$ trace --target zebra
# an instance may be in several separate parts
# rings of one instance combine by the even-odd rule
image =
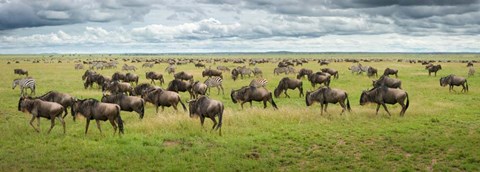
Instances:
[[[224,89],[222,85],[223,80],[221,79],[223,78],[217,77],[212,77],[205,80],[204,84],[206,84],[208,89],[208,94],[210,94],[210,89],[211,87],[215,87],[218,89],[217,96],[219,93],[221,88],[223,96],[224,94]]]
[[[261,87],[265,87],[268,82],[266,79],[262,78],[255,78],[257,79],[253,79],[250,83],[249,85],[250,87],[254,87],[258,88]]]
[[[27,92],[23,90],[27,90],[25,89],[30,88],[31,92],[31,94],[35,95],[35,80],[31,78],[25,78],[23,79],[17,79],[13,80],[12,90],[13,89],[15,89],[17,85],[19,85],[21,90],[21,96],[24,96],[24,92],[25,93]]]

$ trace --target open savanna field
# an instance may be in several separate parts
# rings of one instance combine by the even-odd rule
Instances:
[[[439,78],[451,74],[467,77],[467,65],[457,60],[480,60],[480,55],[473,54],[283,54],[196,54],[132,56],[122,55],[83,55],[79,56],[43,55],[0,55],[0,86],[0,171],[125,171],[304,171],[433,171],[480,171],[480,76],[468,77],[469,93],[460,93],[461,87],[455,87],[456,92],[449,92],[447,87],[439,86]],[[78,98],[102,98],[101,90],[95,85],[93,89],[84,89],[81,77],[86,70],[74,70],[74,60],[103,60],[117,57],[119,64],[117,69],[96,70],[103,75],[110,76],[125,63],[122,59],[185,58],[275,58],[273,63],[257,64],[268,81],[267,88],[272,92],[284,74],[274,75],[273,70],[281,58],[310,58],[331,60],[337,58],[375,59],[382,58],[384,62],[362,62],[362,65],[377,67],[380,76],[386,67],[398,69],[403,89],[409,93],[410,105],[404,117],[399,117],[400,105],[387,105],[391,113],[391,117],[381,108],[379,114],[375,115],[376,104],[359,106],[360,92],[372,88],[372,79],[364,75],[353,75],[347,68],[355,64],[348,62],[332,62],[328,67],[339,71],[340,77],[331,81],[330,87],[342,89],[347,92],[353,112],[340,115],[341,109],[338,104],[329,104],[328,114],[320,115],[320,105],[306,106],[304,97],[299,97],[298,90],[289,90],[290,99],[282,95],[274,99],[280,110],[274,110],[269,103],[265,110],[262,103],[254,102],[251,109],[247,102],[243,110],[230,99],[230,91],[249,84],[254,77],[232,81],[230,73],[223,73],[225,94],[216,95],[217,90],[213,87],[210,97],[224,103],[225,109],[221,136],[216,132],[210,132],[211,121],[207,119],[203,130],[198,118],[192,118],[180,108],[177,113],[172,107],[156,114],[154,106],[147,102],[144,120],[140,120],[135,112],[121,112],[125,125],[125,133],[122,137],[112,135],[113,129],[107,121],[102,123],[103,135],[100,134],[93,121],[90,126],[89,133],[85,136],[85,119],[80,118],[74,123],[70,114],[65,119],[68,130],[63,134],[59,121],[50,134],[45,133],[51,124],[47,119],[41,118],[41,132],[37,133],[29,124],[30,114],[19,112],[17,108],[20,92],[18,87],[12,90],[12,81],[20,76],[13,73],[14,68],[27,69],[37,83],[37,97],[51,90],[67,93]],[[145,71],[163,72],[166,82],[161,88],[165,88],[174,77],[165,73],[166,63],[157,64],[152,68],[142,68],[142,63],[125,62],[138,68],[134,73],[140,76],[140,83],[150,83],[145,77]],[[429,76],[424,66],[419,63],[397,62],[396,59],[441,60],[442,69],[434,76]],[[205,81],[201,74],[204,68],[195,68],[193,63],[177,66],[177,70],[193,74],[195,80]],[[300,66],[295,66],[296,70],[307,68],[318,72],[322,67],[315,60]],[[232,68],[240,65],[232,63],[206,63],[213,68],[222,65]],[[303,81],[304,91],[315,90],[305,77]],[[32,63],[32,59],[44,59],[55,63]],[[180,93],[184,102],[189,99],[188,93]],[[294,78],[294,73],[286,76]]]

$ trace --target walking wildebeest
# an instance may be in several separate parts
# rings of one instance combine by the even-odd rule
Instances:
[[[320,70],[323,72],[325,72],[330,74],[331,75],[336,79],[340,78],[339,77],[338,71],[334,69],[330,68],[324,68]]]
[[[28,111],[32,116],[31,120],[30,121],[30,125],[38,132],[40,132],[40,117],[46,118],[51,120],[51,126],[49,130],[48,131],[49,134],[53,128],[55,124],[55,118],[59,118],[57,119],[62,123],[64,135],[66,131],[65,124],[65,123],[62,117],[62,114],[64,110],[63,106],[55,102],[49,102],[38,99],[33,99],[30,97],[20,97],[18,104],[18,111],[22,111],[23,112]],[[37,119],[37,125],[38,129],[33,125],[35,118]]]
[[[303,68],[301,69],[300,70],[297,76],[297,79],[299,79],[305,76],[306,75],[307,77],[311,75],[310,74],[314,73],[313,72],[312,70]]]
[[[121,110],[130,112],[134,111],[139,114],[140,119],[143,119],[144,115],[144,109],[145,101],[141,98],[133,96],[128,96],[124,94],[120,93],[116,94],[108,95],[103,95],[101,99],[101,102],[106,103],[111,103],[116,104],[120,106]]]
[[[442,69],[441,65],[431,65],[433,66],[429,66],[427,69],[429,73],[429,75],[430,77],[432,72],[436,74],[435,75],[436,77],[437,71]]]
[[[274,94],[275,98],[278,98],[283,91],[286,96],[286,97],[290,98],[291,97],[287,94],[287,90],[290,89],[294,90],[294,89],[298,88],[299,92],[299,96],[302,97],[303,94],[304,96],[303,89],[303,84],[301,80],[297,79],[293,79],[286,77],[285,77],[280,80],[278,85],[277,86],[274,90]]]
[[[162,113],[164,110],[164,106],[168,107],[172,106],[176,111],[178,111],[177,106],[179,102],[180,102],[184,110],[186,111],[186,108],[180,97],[178,93],[161,89],[151,89],[153,90],[149,90],[145,91],[142,95],[142,98],[147,102],[149,102],[155,105],[156,109],[156,113],[158,113],[158,107],[161,106],[162,108]]]
[[[456,76],[452,74],[445,77],[441,77],[440,80],[440,84],[443,88],[444,87],[447,85],[449,85],[449,91],[451,91],[453,90],[453,86],[459,86],[461,85],[463,87],[461,91],[462,92],[468,92],[468,84],[466,79],[462,77]]]
[[[373,77],[374,74],[376,78],[377,76],[378,78],[378,70],[376,68],[370,67],[367,69],[367,76],[369,77]]]
[[[175,79],[184,80],[188,80],[193,81],[193,75],[191,74],[189,74],[183,71],[180,72],[175,74],[174,73],[174,77]]]
[[[14,69],[14,74],[22,75],[26,75],[28,78],[28,71],[24,69]]]
[[[321,106],[321,114],[322,116],[324,111],[327,112],[328,103],[330,103],[334,104],[339,103],[342,108],[342,110],[341,114],[343,114],[346,110],[351,111],[350,102],[349,104],[348,94],[343,90],[338,89],[334,89],[327,87],[323,87],[311,92],[307,92],[305,98],[307,107],[311,105],[315,102],[319,102]],[[345,105],[345,101],[346,99],[347,103]],[[324,107],[325,104],[325,109]]]
[[[217,76],[223,79],[222,72],[217,70],[211,69],[205,69],[202,73],[202,77],[208,76],[209,77]]]
[[[409,105],[409,101],[408,94],[406,91],[399,89],[389,88],[385,86],[381,86],[379,87],[375,87],[370,90],[366,91],[363,91],[360,98],[360,105],[364,105],[369,102],[372,102],[377,104],[376,113],[378,116],[378,111],[381,105],[383,106],[386,112],[390,115],[391,115],[387,108],[385,104],[394,104],[399,103],[402,107],[402,109],[400,113],[401,116],[404,116],[406,110],[408,109]],[[404,104],[405,98],[406,100],[406,104]]]
[[[109,120],[114,130],[114,136],[117,131],[117,124],[119,129],[119,135],[124,133],[123,121],[120,115],[121,110],[120,106],[116,104],[106,103],[99,102],[98,100],[91,98],[87,98],[89,99],[77,100],[72,109],[72,114],[75,121],[77,113],[85,117],[86,121],[85,135],[87,134],[90,122],[90,120],[95,120],[100,133],[102,132],[100,125],[100,120],[105,121]]]
[[[192,89],[193,84],[192,80],[187,81],[183,81],[179,79],[173,79],[168,85],[167,89],[168,91],[181,92],[188,92],[190,95],[191,100],[193,98],[193,94]]]
[[[139,76],[135,74],[131,73],[127,73],[125,76],[124,82],[133,83],[135,83],[135,85],[138,85]]]
[[[195,98],[199,97],[199,95],[205,95],[208,87],[206,84],[199,81],[195,81],[193,84],[192,91],[194,95]]]
[[[279,109],[278,108],[273,99],[272,95],[273,94],[266,89],[267,88],[261,87],[258,88],[254,87],[245,86],[237,90],[232,90],[231,93],[231,98],[233,103],[241,102],[241,106],[243,110],[243,105],[244,103],[249,102],[252,108],[252,101],[263,101],[264,107],[265,108],[267,107],[266,102],[268,101],[275,109]]]
[[[331,76],[327,73],[319,72],[315,72],[317,73],[313,73],[308,76],[308,79],[311,83],[313,88],[317,84],[323,84],[328,87],[330,83],[330,80]],[[324,75],[327,74],[329,75]]]
[[[192,100],[188,101],[189,105],[189,113],[190,117],[194,117],[192,116],[197,115],[200,117],[201,126],[203,127],[204,122],[205,118],[209,118],[213,121],[213,125],[212,130],[214,129],[219,130],[219,134],[221,137],[221,130],[224,107],[223,103],[217,100],[211,99],[205,96],[200,96],[199,98]],[[217,115],[219,119],[218,126],[215,118]]]
[[[386,75],[382,75],[378,80],[372,80],[373,84],[372,82],[373,87],[378,87],[382,85],[385,85],[386,87],[393,88],[397,88],[402,89],[401,86],[401,80],[393,78],[391,78]]]
[[[153,80],[159,80],[161,86],[162,85],[164,84],[164,79],[162,74],[157,72],[146,72],[146,79],[151,79],[151,82],[149,82],[155,84],[155,81]]]
[[[398,78],[398,70],[397,69],[387,68],[384,70],[384,74],[382,75],[386,76],[391,75],[395,75],[396,78]]]
[[[72,108],[74,103],[75,103],[75,98],[69,95],[69,94],[57,92],[58,91],[50,91],[39,97],[35,97],[34,99],[39,99],[45,101],[51,102],[55,102],[63,106],[64,110],[65,114],[64,112],[63,118],[65,118],[68,113],[67,109],[68,107]]]

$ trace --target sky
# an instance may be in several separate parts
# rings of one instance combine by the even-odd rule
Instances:
[[[307,52],[480,52],[480,0],[475,0],[0,0],[0,54],[51,53],[187,53],[220,52],[257,52],[280,51]]]

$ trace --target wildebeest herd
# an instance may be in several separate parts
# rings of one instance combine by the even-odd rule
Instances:
[[[139,83],[139,76],[134,73],[137,69],[134,65],[123,64],[122,70],[129,73],[116,72],[110,77],[98,73],[92,69],[116,68],[117,63],[107,62],[96,62],[91,64],[90,68],[83,73],[82,78],[85,89],[98,87],[102,89],[102,99],[98,100],[92,98],[78,99],[71,95],[55,91],[50,91],[38,97],[32,97],[35,93],[35,81],[25,69],[15,69],[14,74],[28,76],[13,80],[13,89],[18,85],[22,91],[18,104],[18,110],[32,114],[30,125],[39,132],[40,116],[51,120],[50,132],[55,124],[55,118],[61,122],[65,132],[65,123],[64,119],[68,113],[67,108],[70,108],[73,119],[79,114],[85,117],[87,123],[84,134],[87,134],[90,120],[95,120],[98,128],[101,133],[100,121],[109,121],[114,129],[114,135],[118,128],[120,133],[124,133],[124,122],[121,117],[121,111],[137,112],[141,120],[145,114],[145,106],[147,102],[153,104],[158,114],[158,108],[173,107],[176,111],[179,103],[186,112],[187,108],[184,102],[188,103],[188,110],[191,117],[199,115],[202,127],[206,117],[214,122],[212,129],[219,130],[220,136],[225,106],[221,101],[209,98],[210,88],[217,87],[217,94],[224,94],[223,79],[230,79],[224,76],[230,74],[232,81],[254,76],[249,85],[233,88],[230,94],[230,98],[233,103],[239,103],[242,109],[244,104],[248,102],[252,106],[252,101],[263,102],[263,107],[267,108],[267,101],[275,109],[279,109],[273,98],[280,98],[282,92],[288,99],[287,89],[298,89],[300,97],[305,97],[305,106],[311,106],[315,101],[321,105],[320,114],[327,112],[328,104],[340,104],[343,113],[352,110],[347,92],[337,88],[330,88],[330,83],[340,77],[338,70],[331,68],[323,68],[318,71],[306,68],[295,71],[294,64],[301,65],[309,60],[282,60],[273,71],[273,75],[288,74],[296,74],[296,78],[284,77],[280,80],[272,93],[266,87],[268,80],[263,77],[263,72],[257,65],[252,69],[246,65],[242,65],[231,68],[219,65],[214,69],[205,67],[205,63],[189,61],[196,67],[203,68],[202,77],[206,77],[204,82],[195,79],[192,74],[184,71],[176,72],[176,65],[190,63],[174,60],[168,60],[169,66],[164,70],[168,75],[173,74],[174,79],[170,81],[165,89],[154,84],[157,79],[162,86],[165,82],[163,73],[154,71],[145,72],[145,77],[150,83]],[[410,102],[408,93],[402,89],[402,81],[398,79],[399,70],[391,68],[386,68],[380,77],[372,83],[373,88],[361,92],[360,99],[360,106],[370,102],[377,104],[376,111],[377,115],[381,105],[390,116],[386,104],[400,104],[401,108],[400,115],[404,115],[409,106]],[[462,86],[462,92],[468,92],[468,83],[466,79],[452,74],[440,78],[440,86],[449,86],[449,91],[453,91],[453,86]],[[378,77],[378,70],[371,66],[365,66],[354,60],[355,65],[348,68],[352,74],[359,75],[366,71],[368,77]],[[430,77],[431,73],[436,74],[443,67],[439,64],[423,63]],[[313,91],[307,91],[304,95],[303,80],[307,80],[315,89],[317,84],[323,85]],[[190,96],[188,101],[183,100],[178,92],[188,92]],[[473,62],[467,65],[469,69],[469,76],[474,74]],[[148,62],[141,65],[145,68],[152,68],[155,62]],[[249,64],[265,63],[270,61],[260,61],[252,59]],[[330,64],[330,61],[323,60],[318,62],[321,66]],[[75,69],[83,69],[83,64],[75,64]],[[248,60],[233,61],[233,63],[244,63]],[[30,96],[26,93],[26,88],[31,90]],[[36,128],[33,124],[35,118],[38,123]],[[394,74],[395,78],[389,76]],[[218,121],[214,117],[218,117]]]

